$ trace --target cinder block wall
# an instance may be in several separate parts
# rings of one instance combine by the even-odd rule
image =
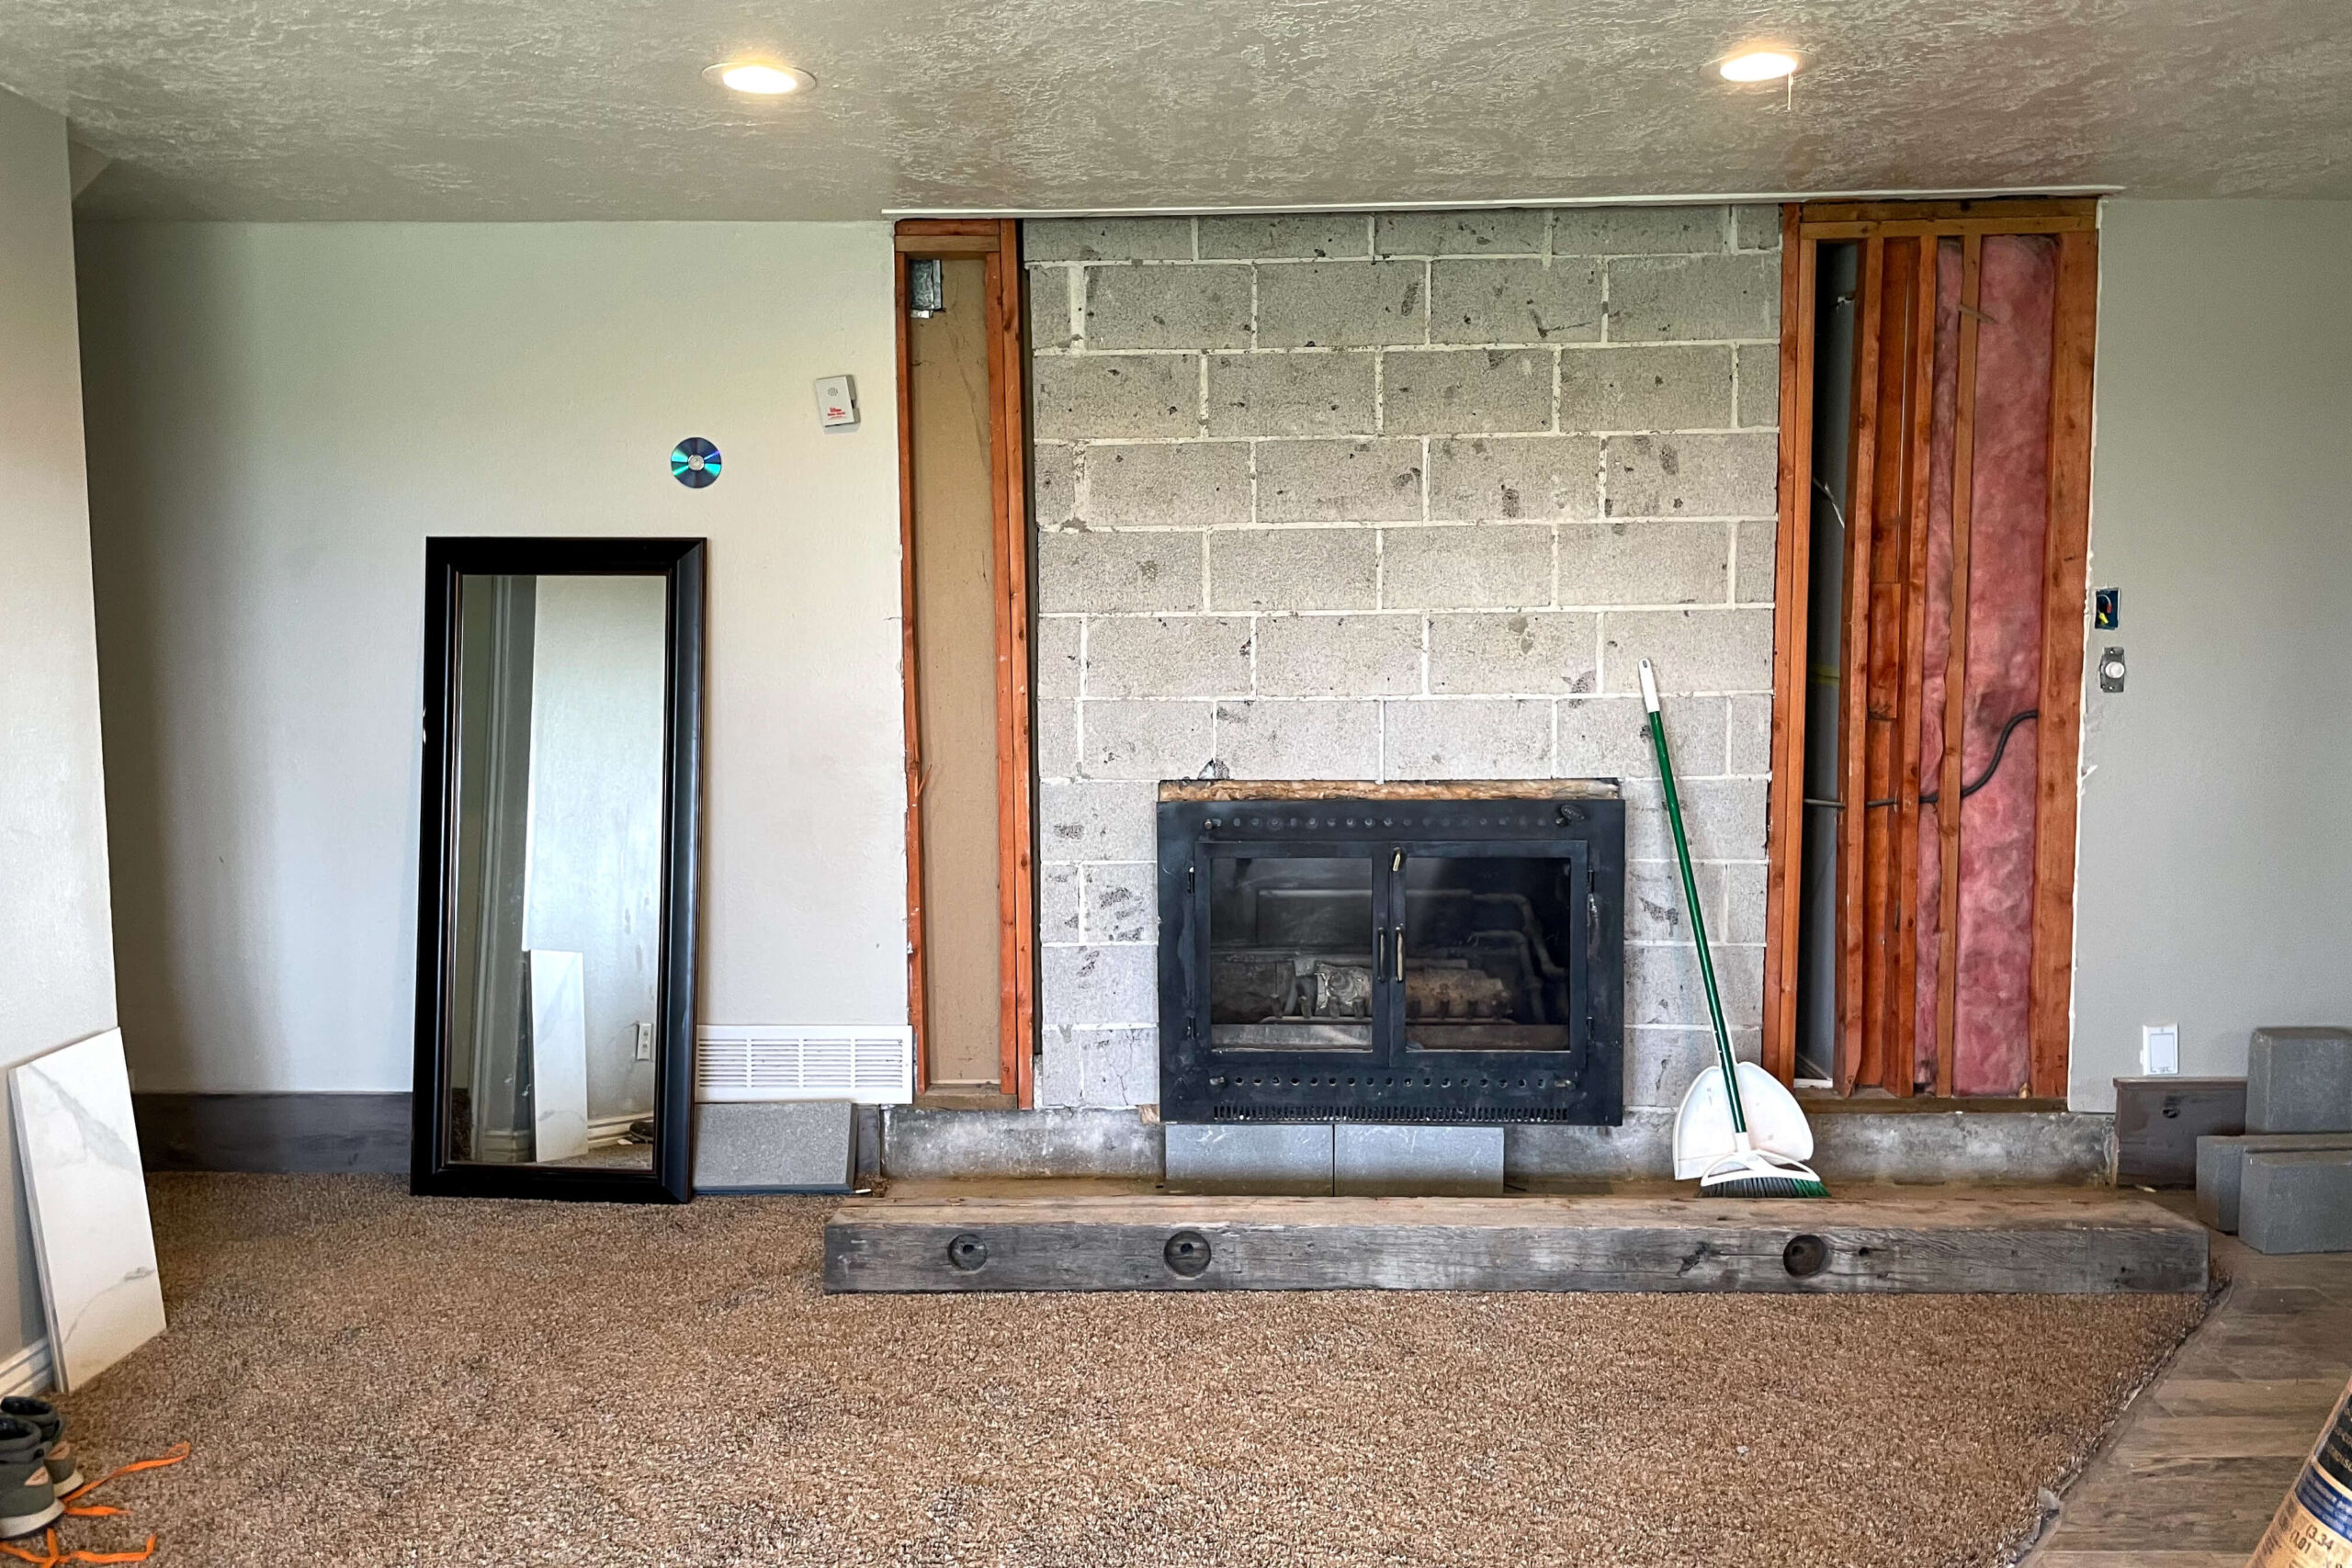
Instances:
[[[1157,1102],[1154,785],[1164,777],[1421,780],[1617,776],[1629,809],[1627,1105],[1671,1106],[1713,1049],[1634,684],[1637,659],[1657,663],[1724,997],[1744,1049],[1753,1055],[1759,1018],[1777,432],[1778,230],[1773,208],[1690,207],[1035,221],[1024,226],[1034,344],[1042,952],[1040,1105],[1126,1106]]]

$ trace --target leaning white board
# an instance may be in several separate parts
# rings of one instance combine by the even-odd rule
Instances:
[[[531,1011],[532,1090],[535,1124],[534,1160],[544,1164],[574,1156],[588,1148],[587,1066],[585,1033],[583,955],[576,952],[534,949],[528,953]]]
[[[11,1102],[57,1389],[74,1391],[166,1327],[120,1031],[112,1030],[16,1066],[10,1073]]]

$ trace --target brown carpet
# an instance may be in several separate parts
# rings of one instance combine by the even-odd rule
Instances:
[[[351,1177],[157,1176],[152,1185],[172,1331],[66,1403],[89,1458],[107,1465],[190,1439],[189,1463],[116,1483],[130,1518],[75,1522],[70,1543],[103,1547],[160,1531],[159,1565],[404,1564],[1413,1564],[1903,1565],[1984,1563],[2034,1522],[2037,1488],[2058,1481],[2201,1309],[2182,1298],[1303,1295],[824,1298],[817,1288],[823,1200],[707,1199],[681,1210],[409,1199],[392,1180]]]

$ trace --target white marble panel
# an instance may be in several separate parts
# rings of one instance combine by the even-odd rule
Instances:
[[[77,1390],[166,1326],[120,1031],[116,1029],[17,1066],[10,1073],[11,1099],[57,1385],[62,1392]]]
[[[542,1163],[570,1158],[589,1147],[583,955],[576,952],[534,950],[530,952],[532,1098],[535,1125],[534,1159]]]

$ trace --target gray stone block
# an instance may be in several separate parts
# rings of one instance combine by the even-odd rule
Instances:
[[[2198,1214],[2202,1223],[2214,1229],[2230,1234],[2238,1232],[2245,1161],[2251,1154],[2352,1148],[2352,1133],[2312,1133],[2222,1135],[2209,1134],[2196,1138],[2194,1179]]]
[[[1430,617],[1428,629],[1429,691],[1436,694],[1555,695],[1589,691],[1596,678],[1595,661],[1597,617],[1583,614],[1531,611],[1439,615]]]
[[[1353,780],[1377,777],[1380,760],[1380,717],[1378,703],[1294,699],[1226,702],[1217,705],[1219,760],[1234,778]]]
[[[1417,615],[1354,615],[1337,616],[1267,616],[1258,623],[1257,694],[1280,697],[1351,697],[1412,694],[1422,691],[1423,637],[1421,617]]]
[[[2252,1032],[2248,1052],[2246,1131],[2274,1133],[2352,1131],[2352,1029],[2341,1027],[2267,1026]]]
[[[1387,605],[1428,609],[1520,609],[1550,607],[1554,601],[1554,528],[1539,525],[1496,524],[1462,526],[1385,529],[1382,536],[1383,603]]]
[[[1336,261],[1271,264],[1257,268],[1257,344],[1263,349],[1356,347],[1425,343],[1429,333],[1425,265],[1419,262]]]
[[[1077,752],[1078,776],[1152,781],[1199,777],[1214,755],[1212,704],[1204,701],[1089,701],[1080,705]]]
[[[1408,349],[1389,351],[1383,357],[1382,429],[1396,434],[1460,434],[1469,433],[1544,431],[1553,427],[1554,353],[1541,349]]]
[[[1384,255],[1404,254],[1431,256],[1516,254],[1539,255],[1544,248],[1546,213],[1534,208],[1484,209],[1390,212],[1377,215],[1374,231],[1375,249]]]
[[[1082,939],[1081,914],[1082,883],[1081,869],[1078,864],[1056,863],[1038,867],[1038,910],[1039,941],[1043,943],[1076,943]]]
[[[1276,1195],[1329,1195],[1333,1190],[1333,1128],[1328,1123],[1170,1123],[1165,1129],[1165,1179],[1170,1191],[1192,1193],[1238,1193]]]
[[[1156,854],[1156,785],[1147,783],[1118,781],[1047,781],[1040,784],[1038,794],[1040,860],[1046,862],[1136,861],[1152,859]]]
[[[1079,775],[1078,725],[1078,702],[1069,697],[1052,698],[1040,694],[1036,699],[1033,730],[1033,745],[1038,775],[1042,778],[1070,778]]]
[[[1078,447],[1065,444],[1039,442],[1033,445],[1031,468],[1033,523],[1040,528],[1051,528],[1069,522],[1073,515]]]
[[[1724,250],[1727,230],[1726,209],[1717,206],[1596,206],[1560,209],[1555,212],[1552,249],[1555,255],[1579,255],[1711,253]]]
[[[1157,1180],[1161,1171],[1162,1129],[1157,1122],[1144,1122],[1133,1110],[1065,1109],[994,1111],[899,1107],[886,1107],[883,1121],[883,1174],[898,1179],[1037,1179],[1055,1177],[1091,1177]],[[1047,1030],[1046,1061],[1055,1060],[1057,1031]]]
[[[1087,644],[1086,692],[1089,698],[1242,695],[1251,692],[1250,662],[1251,622],[1246,617],[1205,616],[1124,616],[1097,619],[1090,624]]]
[[[1667,692],[1767,692],[1771,688],[1772,613],[1769,608],[1722,608],[1652,611],[1607,611],[1603,616],[1602,665],[1606,690],[1611,693],[1638,692],[1638,661],[1645,656],[1653,661],[1660,685]]]
[[[1694,1077],[1718,1062],[1712,1025],[1697,1028],[1638,1028],[1626,1031],[1623,1095],[1626,1106],[1652,1107],[1677,1110]],[[1736,1031],[1733,1035],[1734,1053],[1742,1061],[1761,1062],[1761,1031]]]
[[[1084,486],[1074,513],[1080,522],[1095,526],[1170,525],[1202,526],[1249,522],[1251,511],[1251,451],[1248,442],[1182,442],[1144,444],[1094,444],[1084,448],[1080,461]]]
[[[1736,400],[1737,423],[1740,427],[1776,428],[1778,423],[1779,385],[1779,349],[1777,344],[1746,344],[1736,347],[1737,390]]]
[[[2240,1205],[2240,1236],[2246,1245],[2266,1255],[2352,1251],[2352,1149],[2250,1153],[2245,1158]]]
[[[1153,945],[1091,944],[1039,947],[1040,1002],[1046,1016],[1059,1023],[1098,1027],[1156,1027],[1158,1002],[1157,949]]]
[[[1082,896],[1086,940],[1108,942],[1156,942],[1158,934],[1157,867],[1153,863],[1094,863],[1084,868]]]
[[[1525,779],[1549,776],[1552,753],[1552,705],[1548,701],[1503,698],[1393,699],[1383,705],[1385,776],[1394,780]]]
[[[1744,695],[1729,698],[1729,749],[1724,772],[1735,774],[1765,774],[1770,771],[1771,699],[1767,695]]]
[[[1766,780],[1759,778],[1678,778],[1678,791],[1691,853],[1695,861],[1741,862],[1764,860]],[[1675,853],[1659,788],[1655,779],[1626,778],[1623,787],[1627,805],[1627,852],[1629,859],[1669,860]]]
[[[1280,527],[1269,529],[1224,530],[1209,535],[1210,606],[1217,610],[1279,611],[1372,609],[1378,600],[1378,536],[1373,529]],[[1260,657],[1261,690],[1266,651],[1261,627]]]
[[[1577,432],[1626,432],[1724,428],[1734,415],[1733,355],[1728,346],[1574,346],[1561,351],[1559,429]]]
[[[1248,346],[1250,340],[1252,268],[1222,264],[1094,266],[1083,270],[1082,333],[1090,351],[1143,348],[1217,348]]]
[[[1073,615],[1048,615],[1039,616],[1032,638],[1036,668],[1035,678],[1036,694],[1040,699],[1074,698],[1079,694],[1080,655],[1083,617]]]
[[[1477,521],[1589,519],[1599,515],[1600,441],[1590,436],[1532,434],[1448,438],[1430,441],[1429,514],[1433,521]]]
[[[1777,338],[1781,258],[1769,253],[1742,254],[1641,257],[1611,260],[1608,265],[1608,337],[1612,342]]]
[[[1473,258],[1439,260],[1430,265],[1430,340],[1448,344],[1544,344],[1600,340],[1603,300],[1600,264],[1589,258]]]
[[[1181,611],[1200,608],[1203,593],[1204,535],[1191,532],[1116,533],[1048,529],[1038,536],[1038,583],[1040,613]]]
[[[1341,1122],[1333,1129],[1333,1187],[1338,1194],[1373,1196],[1500,1196],[1503,1190],[1505,1139],[1501,1125],[1430,1125]]]
[[[1216,355],[1209,357],[1207,429],[1214,435],[1296,436],[1375,434],[1374,355],[1359,351],[1284,354]]]
[[[848,1192],[856,1187],[855,1102],[838,1100],[698,1102],[695,1107],[694,1188],[699,1192]]]
[[[1417,438],[1389,439],[1271,440],[1256,443],[1257,518],[1261,523],[1414,521],[1424,516],[1423,482],[1424,443]]]
[[[1076,313],[1072,305],[1071,284],[1083,269],[1057,266],[1033,266],[1028,269],[1030,342],[1033,352],[1048,353],[1067,350],[1078,343]]]
[[[1735,598],[1738,603],[1769,604],[1774,602],[1776,590],[1777,522],[1758,520],[1739,522],[1735,530],[1736,553]]]
[[[1775,517],[1777,509],[1778,441],[1774,434],[1632,434],[1609,436],[1604,446],[1605,511],[1611,517]]]
[[[1198,221],[1198,248],[1202,258],[1322,258],[1368,255],[1371,221],[1365,214],[1308,213],[1200,218]]]
[[[1560,703],[1557,713],[1558,767],[1560,777],[1612,777],[1622,779],[1654,779],[1657,773],[1646,728],[1646,714],[1638,697],[1586,698]],[[1678,780],[1720,775],[1725,772],[1725,698],[1686,695],[1670,699],[1667,724]]]
[[[1188,436],[1200,429],[1200,359],[1196,355],[1040,355],[1033,359],[1033,408],[1037,439],[1069,439]]]
[[[1775,204],[1756,204],[1732,208],[1733,248],[1739,251],[1779,251],[1781,241],[1781,208]]]
[[[1716,521],[1636,520],[1561,525],[1558,549],[1558,595],[1563,604],[1595,607],[1623,604],[1727,604],[1733,525]]]
[[[1710,1014],[1694,947],[1686,937],[1681,942],[1626,944],[1625,1019],[1629,1027],[1665,1025],[1711,1029]],[[1711,952],[1727,1025],[1736,1032],[1760,1031],[1763,947],[1723,943],[1711,931]]]
[[[1036,1082],[1036,1100],[1039,1107],[1080,1107],[1114,1110],[1157,1103],[1159,1097],[1159,1043],[1157,1029],[1100,1029],[1057,1027],[1043,1031],[1043,1044]]]
[[[1022,253],[1026,262],[1165,260],[1185,260],[1193,257],[1193,219],[1148,217],[1031,220],[1022,225]]]

